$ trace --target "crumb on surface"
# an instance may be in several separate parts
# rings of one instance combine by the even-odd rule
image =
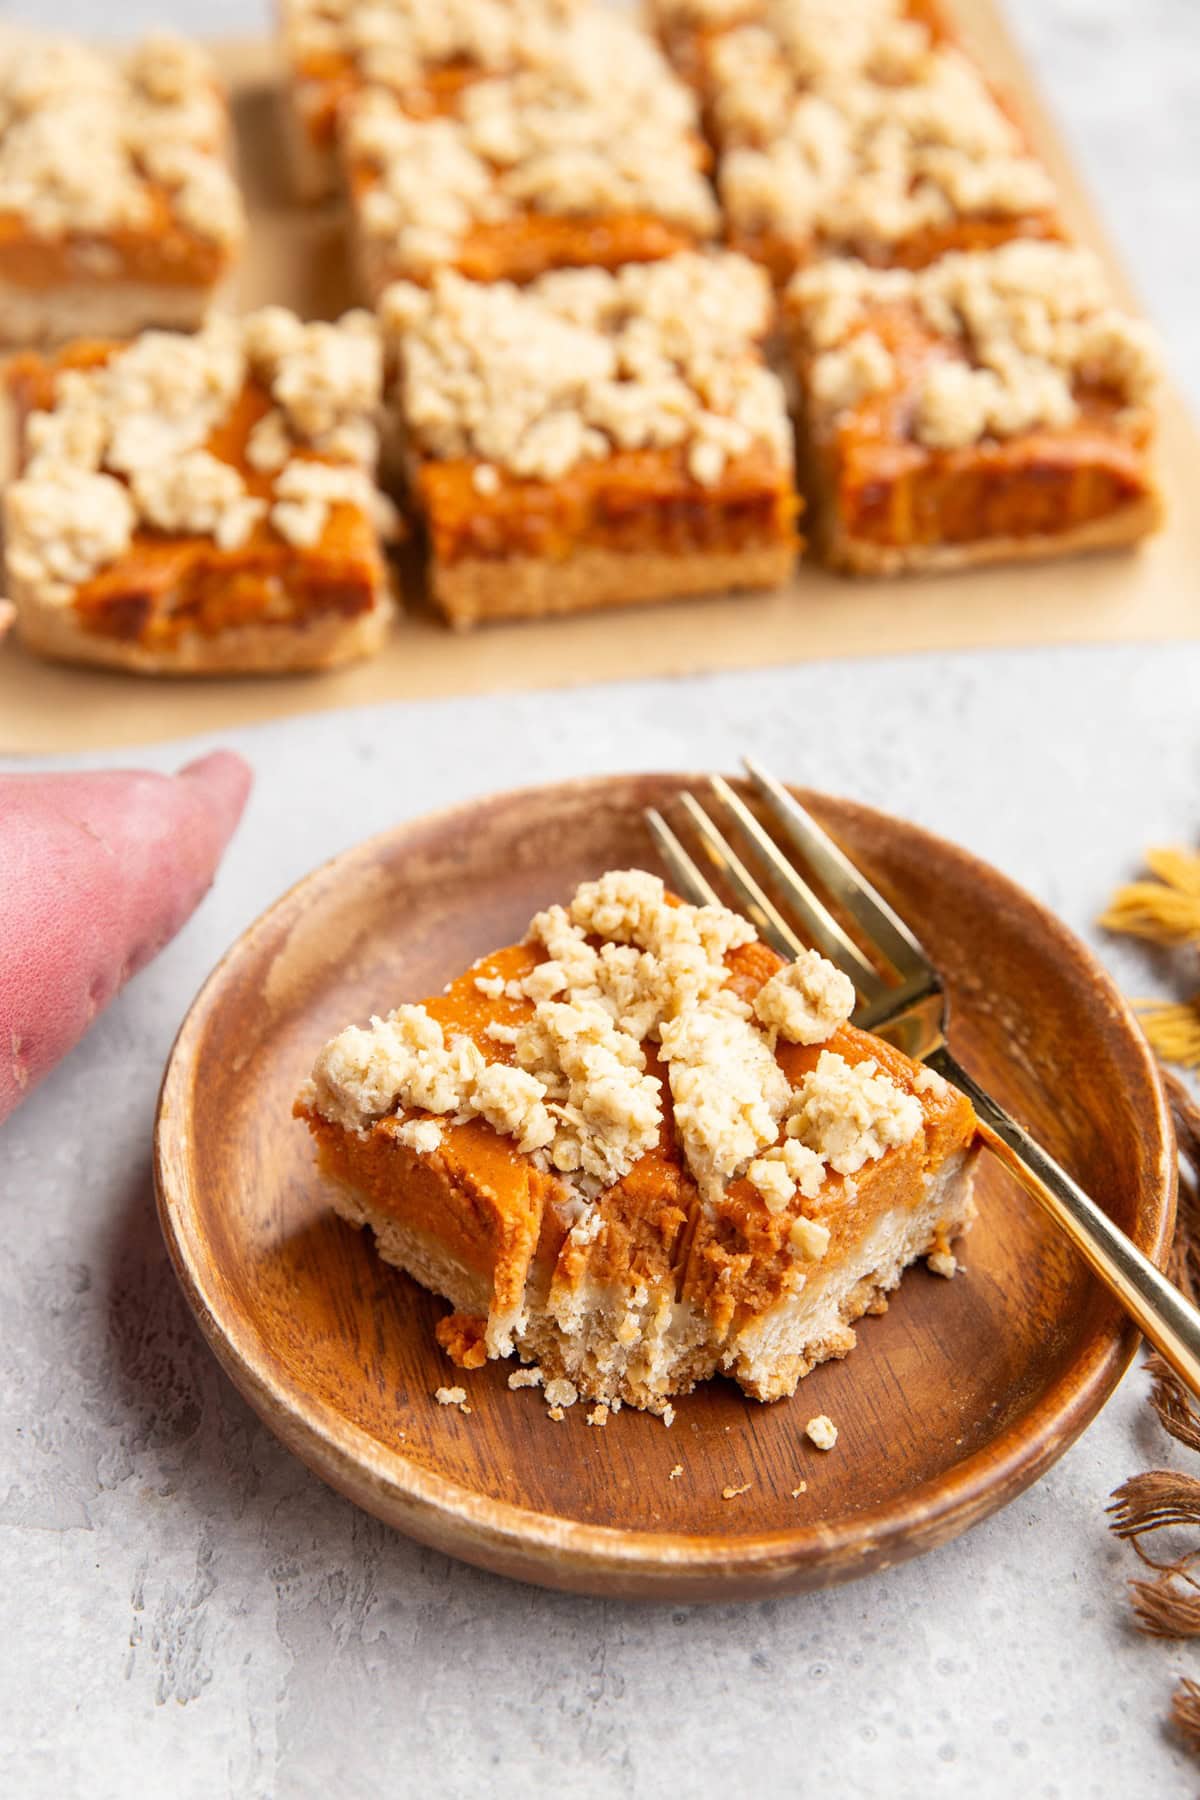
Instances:
[[[950,1249],[943,1248],[934,1251],[926,1259],[927,1266],[931,1272],[946,1279],[951,1279],[956,1275],[960,1266],[954,1253]]]
[[[795,1499],[807,1492],[807,1482],[802,1480],[795,1487],[791,1489],[791,1497]]]
[[[486,1361],[486,1319],[479,1316],[455,1311],[438,1320],[435,1326],[435,1338],[449,1359],[456,1367],[467,1370],[483,1367]]]
[[[684,1471],[682,1464],[678,1463],[672,1467],[669,1473],[668,1479],[673,1481],[681,1477]]]
[[[545,1383],[545,1399],[552,1410],[560,1409],[564,1410],[574,1405],[580,1396],[574,1383],[564,1377],[556,1377]]]
[[[673,1405],[668,1402],[664,1407],[661,1415],[662,1421],[665,1427],[669,1428],[673,1425],[676,1415]]]
[[[805,1426],[806,1435],[817,1448],[826,1451],[831,1450],[837,1441],[838,1429],[827,1415],[821,1414],[810,1419]]]
[[[601,1402],[586,1415],[586,1421],[589,1426],[601,1427],[606,1426],[609,1415],[609,1408],[606,1402]]]
[[[543,1380],[543,1372],[538,1364],[519,1368],[510,1373],[507,1384],[510,1389],[535,1388],[541,1385]]]
[[[748,1482],[740,1485],[726,1485],[722,1490],[722,1498],[727,1501],[731,1500],[749,1491],[752,1483]]]
[[[555,1422],[561,1422],[564,1416],[564,1410],[562,1406],[558,1405],[553,1405],[548,1408],[548,1417]]]
[[[453,1406],[457,1407],[462,1414],[469,1415],[472,1409],[467,1402],[466,1390],[460,1386],[441,1386],[435,1390],[434,1397],[439,1405],[446,1407]]]

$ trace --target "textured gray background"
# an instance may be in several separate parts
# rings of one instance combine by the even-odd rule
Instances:
[[[791,776],[900,811],[960,840],[1019,878],[1085,935],[1108,891],[1148,841],[1196,841],[1200,807],[1200,647],[909,659],[317,717],[235,735],[258,772],[252,806],[215,889],[184,933],[120,998],[84,1044],[0,1134],[0,1192],[8,1244],[0,1278],[0,1795],[365,1796],[384,1794],[643,1796],[694,1795],[1123,1796],[1195,1794],[1197,1773],[1158,1725],[1176,1672],[1198,1672],[1188,1647],[1149,1643],[1129,1631],[1121,1584],[1135,1564],[1104,1529],[1105,1497],[1135,1466],[1172,1459],[1150,1427],[1135,1374],[1085,1438],[1035,1490],[957,1543],[915,1564],[828,1595],[711,1610],[653,1610],[546,1595],[474,1573],[392,1535],[320,1486],[263,1431],[217,1371],[177,1294],[153,1220],[148,1139],[158,1075],[186,1002],[230,939],[291,879],[370,830],[485,788],[607,769],[731,764],[749,748]],[[1177,372],[1200,393],[1194,274],[1200,29],[1193,0],[1019,0],[1017,21],[1168,337]],[[90,30],[155,23],[164,8],[53,3],[36,16]],[[234,0],[173,7],[174,22],[213,31],[251,30],[260,15]],[[1153,987],[1160,971],[1104,942],[1100,951],[1135,992]],[[165,770],[207,744],[145,754]]]

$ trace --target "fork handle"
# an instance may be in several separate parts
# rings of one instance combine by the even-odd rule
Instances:
[[[1118,1299],[1151,1344],[1193,1393],[1200,1396],[1200,1313],[1038,1143],[958,1064],[944,1047],[927,1056],[926,1062],[970,1099],[979,1119],[983,1142],[1064,1231],[1099,1278]]]

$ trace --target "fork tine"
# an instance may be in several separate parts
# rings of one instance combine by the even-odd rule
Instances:
[[[850,975],[862,1000],[875,1000],[890,990],[878,971],[787,859],[744,802],[722,777],[713,775],[710,779],[715,793],[728,809],[768,866],[821,950]]]
[[[673,884],[682,896],[694,904],[719,906],[721,903],[716,893],[657,809],[652,807],[645,809],[644,818],[671,874]]]
[[[931,962],[913,933],[826,832],[780,783],[750,757],[743,757],[744,765],[769,809],[815,873],[906,981],[927,976]]]
[[[763,937],[786,959],[791,960],[806,947],[742,862],[692,794],[685,790],[680,793],[680,802],[687,811],[711,859],[722,872],[737,895],[742,909]]]

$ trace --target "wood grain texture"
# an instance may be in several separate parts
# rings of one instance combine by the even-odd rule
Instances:
[[[648,802],[669,807],[681,777],[648,775],[585,781],[493,797],[407,825],[347,852],[291,890],[240,939],[204,987],[182,1028],[164,1079],[155,1141],[159,1214],[179,1277],[213,1350],[259,1414],[313,1469],[368,1510],[427,1543],[512,1576],[560,1588],[655,1599],[729,1598],[831,1584],[931,1548],[1006,1502],[1046,1469],[1094,1416],[1132,1357],[1136,1336],[1032,1202],[987,1158],[980,1177],[981,1217],[963,1252],[968,1272],[950,1283],[913,1269],[886,1317],[862,1321],[858,1350],[808,1377],[793,1400],[764,1408],[721,1380],[680,1401],[675,1426],[626,1410],[601,1429],[587,1427],[581,1405],[553,1424],[536,1392],[507,1390],[507,1364],[460,1376],[440,1354],[432,1330],[445,1305],[386,1264],[330,1210],[305,1128],[289,1116],[292,1097],[323,1041],[346,1023],[437,990],[477,955],[520,935],[533,912],[609,866],[657,866],[640,814]],[[802,796],[922,935],[948,981],[954,1050],[1155,1258],[1166,1252],[1174,1206],[1174,1141],[1153,1060],[1115,987],[1074,936],[1013,884],[962,851],[909,825],[849,802]],[[822,1455],[804,1439],[804,1422],[821,1411],[840,1426],[836,1450]],[[462,1380],[474,1411],[468,1418],[434,1403],[434,1388]],[[750,1482],[748,1493],[726,1502],[721,1488]]]

